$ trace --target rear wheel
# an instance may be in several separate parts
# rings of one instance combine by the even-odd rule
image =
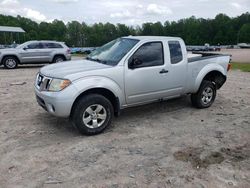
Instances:
[[[18,59],[16,57],[12,56],[8,56],[3,59],[3,64],[6,69],[15,69],[18,65]]]
[[[210,107],[213,103],[216,97],[216,87],[211,81],[207,81],[206,80],[202,81],[201,85],[197,93],[191,95],[191,101],[193,105],[194,106],[198,108],[206,108]]]
[[[89,135],[93,135],[98,134],[104,131],[106,127],[107,127],[111,124],[112,118],[114,113],[112,104],[111,103],[108,99],[101,95],[97,94],[89,94],[91,95],[87,95],[80,99],[77,103],[73,108],[71,119],[78,130],[83,134]]]
[[[65,59],[64,56],[60,55],[58,55],[54,57],[53,62],[54,63],[62,62],[66,60]]]

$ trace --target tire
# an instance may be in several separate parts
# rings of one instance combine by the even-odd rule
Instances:
[[[114,112],[113,107],[111,103],[108,99],[101,95],[97,94],[88,94],[90,95],[83,96],[73,107],[72,115],[71,116],[71,120],[80,133],[87,135],[94,135],[98,134],[102,132],[111,124]]]
[[[13,69],[17,68],[18,64],[18,59],[16,57],[12,56],[6,56],[8,57],[4,57],[3,62],[4,67],[7,69]]]
[[[61,55],[57,55],[53,58],[53,62],[51,63],[57,63],[65,61],[65,57]]]
[[[216,97],[216,87],[211,81],[207,81],[205,80],[203,81],[202,81],[201,85],[197,93],[191,95],[191,99],[192,105],[198,108],[203,109],[201,108],[206,108],[210,107],[213,103]]]

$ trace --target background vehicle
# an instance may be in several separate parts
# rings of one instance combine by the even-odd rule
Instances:
[[[241,48],[246,49],[250,49],[250,44],[244,43],[240,43],[237,45]]]
[[[93,47],[86,47],[82,48],[78,47],[72,47],[71,49],[70,47],[71,53],[72,54],[89,54],[97,48]]]
[[[9,69],[13,69],[17,67],[19,63],[20,64],[39,63],[54,63],[69,60],[71,59],[70,49],[62,42],[48,41],[30,41],[20,45],[15,48],[1,49],[0,52],[0,65],[3,64],[5,68]]]
[[[37,76],[35,84],[35,90],[38,103],[51,114],[61,117],[70,117],[80,132],[91,135],[102,132],[111,122],[113,115],[118,115],[121,109],[144,104],[160,100],[173,98],[187,94],[191,94],[191,100],[193,105],[199,108],[206,108],[211,106],[215,99],[217,90],[225,83],[228,69],[230,68],[230,55],[206,54],[194,54],[190,57],[188,56],[185,45],[182,39],[170,37],[133,37],[131,36],[117,39],[97,49],[88,56],[86,60],[81,60],[70,63],[63,63],[47,66],[42,68]]]
[[[197,52],[201,51],[199,52],[214,51],[221,51],[221,46],[219,45],[215,46],[211,46],[207,43],[203,46],[187,46],[187,51]]]

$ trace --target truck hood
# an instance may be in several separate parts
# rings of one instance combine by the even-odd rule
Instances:
[[[79,73],[83,73],[89,71],[101,69],[110,68],[113,66],[110,66],[96,62],[87,60],[78,60],[76,61],[69,61],[60,63],[56,63],[51,65],[48,65],[42,68],[41,67],[40,73],[46,76],[50,77],[59,78],[63,78],[68,77],[73,74]]]

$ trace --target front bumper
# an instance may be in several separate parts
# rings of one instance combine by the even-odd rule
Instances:
[[[37,103],[44,109],[51,114],[58,117],[65,117],[65,118],[70,116],[71,110],[72,107],[74,102],[75,96],[72,91],[75,90],[76,92],[76,90],[73,86],[69,86],[69,87],[59,92],[52,92],[42,91],[38,90],[35,86],[35,91]]]

